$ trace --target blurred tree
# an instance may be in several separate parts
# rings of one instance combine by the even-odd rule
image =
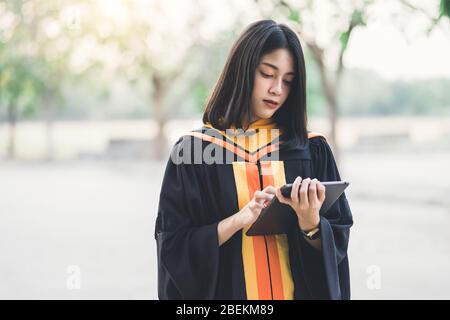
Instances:
[[[327,102],[330,125],[329,141],[334,148],[336,159],[339,160],[339,149],[336,142],[337,130],[337,118],[339,114],[339,101],[340,87],[345,67],[343,61],[355,29],[359,27],[365,27],[372,13],[371,9],[376,3],[372,0],[363,0],[347,1],[343,0],[323,1],[316,1],[308,0],[302,1],[274,0],[271,6],[267,6],[267,1],[260,7],[262,15],[268,19],[278,14],[287,18],[298,33],[301,40],[306,46],[318,68],[322,86],[322,90]],[[431,17],[435,23],[444,16],[448,16],[449,0],[440,0],[440,17]],[[406,0],[397,0],[408,5],[410,9],[420,10],[408,4]],[[262,2],[259,0],[255,0],[256,4]]]
[[[0,2],[0,19],[3,23],[0,33],[0,108],[5,109],[9,126],[9,137],[7,147],[7,153],[9,158],[15,158],[16,154],[16,125],[18,120],[21,115],[35,113],[36,107],[33,101],[38,93],[40,84],[39,80],[33,72],[32,65],[33,60],[25,53],[28,36],[27,30],[22,28],[20,12],[21,3],[12,1]]]
[[[106,1],[86,2],[81,9],[83,13],[83,20],[81,27],[85,36],[95,36],[95,50],[106,53],[103,57],[98,56],[97,60],[102,62],[106,70],[115,70],[116,73],[130,82],[147,88],[145,99],[152,107],[152,115],[157,125],[157,135],[153,142],[152,154],[155,159],[162,159],[166,156],[168,145],[164,130],[169,114],[166,102],[174,83],[183,70],[189,57],[195,53],[196,45],[199,41],[199,29],[204,11],[200,10],[187,10],[191,7],[200,7],[200,1],[192,0],[187,2],[181,3],[158,1],[117,1],[113,3]]]
[[[450,0],[439,0],[438,8],[434,8],[436,9],[436,13],[431,13],[419,6],[415,5],[408,0],[399,0],[401,4],[405,6],[415,12],[420,12],[428,18],[430,23],[426,32],[428,36],[438,25],[440,21],[445,18],[450,19]]]
[[[16,124],[21,114],[30,114],[36,112],[33,101],[38,93],[39,89],[39,82],[30,71],[30,67],[23,62],[25,61],[18,61],[11,57],[6,63],[6,58],[0,67],[0,106],[6,108],[7,119],[9,126],[9,132],[8,149],[7,154],[10,159],[14,159],[16,155]]]
[[[274,2],[274,9],[280,10],[282,15],[286,16],[292,24],[299,36],[301,40],[306,46],[312,57],[318,67],[322,89],[327,102],[330,125],[329,142],[334,149],[337,162],[339,158],[339,150],[336,142],[338,109],[338,96],[339,88],[344,69],[343,59],[351,38],[353,32],[357,27],[366,26],[366,15],[369,7],[374,2],[370,0],[365,0],[342,3],[338,1],[321,2],[320,9],[327,9],[323,12],[320,12],[316,2],[310,1],[304,1],[300,4],[289,1],[280,0]],[[328,23],[328,30],[321,34],[318,29],[324,30],[323,25],[320,29],[318,23]],[[334,56],[335,69],[329,61],[332,55]],[[324,33],[328,40],[324,40]]]
[[[53,147],[52,130],[55,113],[55,109],[63,106],[62,88],[66,80],[71,77],[67,64],[70,54],[71,42],[63,25],[60,14],[69,1],[51,1],[35,0],[33,1],[3,1],[0,14],[14,22],[9,25],[9,29],[3,30],[2,61],[3,69],[10,73],[5,73],[2,88],[4,92],[3,97],[8,97],[8,120],[11,126],[11,133],[9,145],[9,155],[14,156],[15,142],[14,135],[16,123],[22,114],[20,106],[16,101],[21,101],[24,93],[28,98],[33,91],[33,99],[27,99],[26,109],[35,113],[43,113],[46,121],[46,137],[47,145],[46,158],[50,160],[53,158]]]
[[[439,19],[441,19],[443,17],[450,18],[450,0],[441,0],[440,3],[440,12]]]
[[[61,14],[66,6],[70,5],[70,1],[61,1],[36,0],[32,1],[23,1],[21,12],[24,17],[23,28],[29,29],[29,42],[34,48],[34,68],[36,73],[39,77],[40,87],[40,95],[36,102],[41,108],[41,112],[44,116],[46,126],[46,159],[50,161],[54,158],[53,127],[57,109],[62,108],[64,104],[63,86],[72,76],[68,67],[72,43],[70,36],[70,30],[66,24],[62,20]]]

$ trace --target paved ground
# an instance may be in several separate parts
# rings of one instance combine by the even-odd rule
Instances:
[[[86,162],[58,162],[53,164],[33,162],[0,162],[0,298],[46,299],[50,298],[67,299],[79,298],[96,299],[156,299],[156,260],[153,228],[164,164],[135,162]],[[347,193],[356,224],[352,230],[349,252],[352,281],[353,299],[450,299],[450,175],[450,154],[348,154],[342,156],[341,177],[352,182]]]

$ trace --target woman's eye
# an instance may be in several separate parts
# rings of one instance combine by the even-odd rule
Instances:
[[[269,78],[273,77],[273,75],[265,74],[267,73],[260,72],[263,77]],[[284,80],[284,83],[287,85],[291,85],[292,83],[292,81],[288,81]]]
[[[266,74],[262,72],[261,73],[263,77],[272,77],[272,75]]]

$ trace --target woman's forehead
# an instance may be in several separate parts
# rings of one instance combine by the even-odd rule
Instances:
[[[294,62],[291,53],[286,49],[278,49],[261,57],[260,62],[261,65],[264,65],[280,72],[289,73],[295,74],[294,67]]]

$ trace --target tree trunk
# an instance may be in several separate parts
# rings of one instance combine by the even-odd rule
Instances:
[[[165,92],[162,79],[155,74],[152,78],[154,89],[153,102],[154,100],[154,119],[157,125],[157,135],[155,139],[153,148],[152,152],[153,156],[156,160],[164,160],[167,154],[168,143],[167,138],[164,132],[165,125],[167,120],[164,114],[164,105],[163,101]]]
[[[8,153],[8,158],[11,159],[15,159],[16,155],[15,141],[16,139],[16,131],[17,113],[17,109],[15,108],[13,103],[10,103],[8,107],[7,115],[9,126],[9,132]]]
[[[331,142],[330,142],[334,149],[333,152],[336,162],[339,163],[340,155],[340,150],[338,146],[337,139],[337,133],[338,127],[337,129],[338,109],[338,105],[335,103],[333,104],[329,102],[329,112],[330,126],[330,130]]]
[[[318,62],[322,87],[324,91],[327,102],[328,108],[328,117],[330,126],[330,130],[328,138],[329,139],[329,143],[332,147],[334,156],[337,163],[339,162],[340,154],[339,147],[337,141],[337,133],[338,129],[337,127],[338,109],[337,94],[336,85],[332,85],[326,73],[326,69],[322,60],[317,60],[316,56],[316,62]]]
[[[45,101],[44,99],[45,108],[46,138],[46,160],[51,162],[54,158],[54,143],[53,136],[54,114],[54,103],[51,94],[47,92],[45,95]]]

